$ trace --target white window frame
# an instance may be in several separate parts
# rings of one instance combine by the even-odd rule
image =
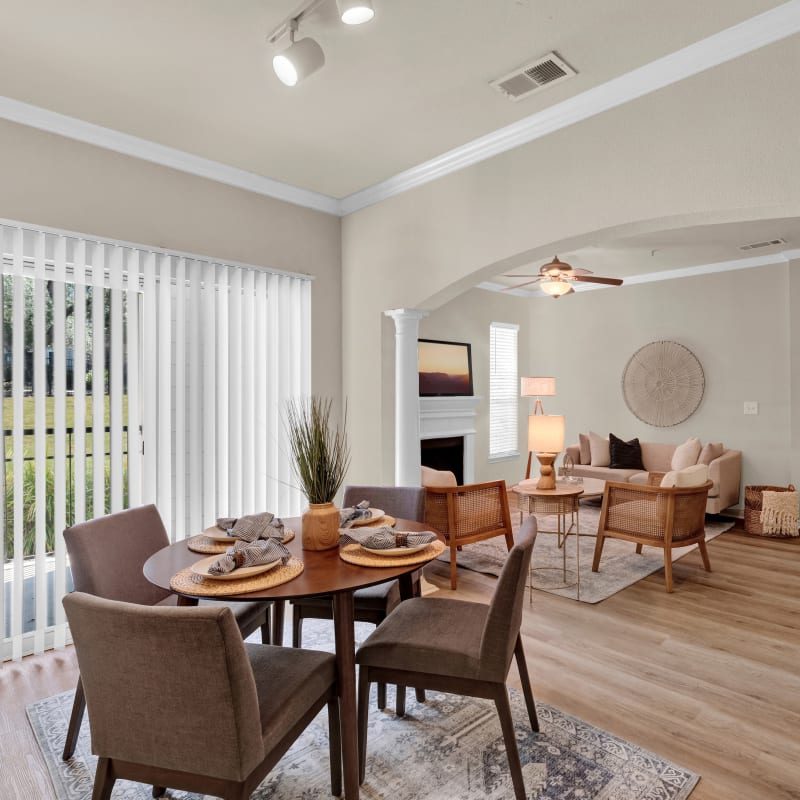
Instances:
[[[518,339],[519,325],[511,323],[490,322],[489,358],[490,376],[489,399],[489,462],[519,457],[519,447],[519,370],[518,366],[519,352],[519,344]]]

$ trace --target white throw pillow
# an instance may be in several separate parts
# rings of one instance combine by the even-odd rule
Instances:
[[[665,473],[661,481],[660,486],[664,488],[672,488],[676,486],[676,479],[677,471],[670,471]]]
[[[708,480],[708,466],[703,464],[697,464],[676,472],[675,487],[685,488],[701,486]]]
[[[609,467],[610,463],[610,440],[590,431],[589,436],[591,459],[591,466]]]
[[[691,437],[682,444],[677,447],[674,452],[671,461],[671,470],[680,470],[696,464],[702,448],[699,438],[695,437]]]

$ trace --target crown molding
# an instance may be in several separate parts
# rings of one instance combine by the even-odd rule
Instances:
[[[380,183],[349,195],[340,201],[341,213],[346,215],[520,146],[633,100],[792,35],[800,31],[800,0],[791,0],[781,5],[561,102],[400,173]]]
[[[773,265],[787,264],[796,259],[800,259],[800,249],[791,249],[772,254],[720,262],[716,262],[671,270],[666,270],[625,277],[622,287],[615,287],[603,284],[575,283],[573,287],[576,293],[587,291],[622,288],[627,286],[672,280]],[[504,284],[488,281],[478,284],[476,288],[494,292],[529,298],[544,298],[550,296],[540,290],[514,289],[506,291]]]
[[[0,95],[0,118],[39,129],[296,205],[338,216],[347,215],[520,146],[797,33],[800,29],[800,0],[790,0],[783,4],[593,88],[402,172],[384,181],[340,199],[298,187],[151,141]]]
[[[251,192],[330,214],[339,215],[339,201],[329,196],[304,189],[132,135],[0,95],[0,118],[154,163]]]

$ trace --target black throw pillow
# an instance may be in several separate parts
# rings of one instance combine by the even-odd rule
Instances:
[[[645,470],[642,460],[641,448],[638,437],[626,442],[611,433],[609,434],[610,454],[610,468],[631,469]]]

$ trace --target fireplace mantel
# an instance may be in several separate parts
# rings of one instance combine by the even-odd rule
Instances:
[[[420,439],[429,439],[464,436],[464,484],[475,483],[475,443],[477,408],[483,398],[476,396],[458,396],[456,397],[419,397],[420,421]]]

